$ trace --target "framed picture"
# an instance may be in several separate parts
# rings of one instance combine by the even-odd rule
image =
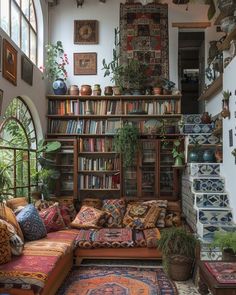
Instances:
[[[96,20],[75,20],[74,23],[74,44],[98,44],[98,21]]]
[[[30,60],[29,58],[24,55],[22,55],[21,58],[21,79],[23,80],[30,85],[34,84],[33,83],[33,64]]]
[[[96,75],[97,73],[97,53],[74,53],[74,75]]]
[[[232,147],[233,145],[233,131],[231,128],[229,131],[229,147]]]
[[[3,91],[4,90],[0,89],[0,117],[1,115],[2,108],[3,98]]]
[[[3,55],[2,62],[2,73],[3,77],[10,81],[12,84],[17,85],[17,50],[5,39],[3,39],[3,43],[2,54]]]
[[[0,34],[0,73],[2,70],[2,37]]]

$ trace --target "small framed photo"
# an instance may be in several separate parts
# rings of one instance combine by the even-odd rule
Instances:
[[[98,21],[96,20],[75,20],[74,23],[74,44],[98,44]]]
[[[29,58],[24,55],[22,55],[21,58],[21,79],[23,80],[30,85],[34,84],[33,83],[33,64],[30,60]]]
[[[1,115],[2,110],[3,96],[3,91],[4,90],[0,89],[0,117]]]
[[[233,145],[233,131],[231,128],[229,131],[229,147],[232,147]]]
[[[2,74],[5,79],[9,80],[12,84],[17,85],[17,50],[5,39],[3,39],[3,50],[2,55],[3,53],[2,66]]]
[[[96,75],[97,73],[97,53],[74,53],[74,75]]]

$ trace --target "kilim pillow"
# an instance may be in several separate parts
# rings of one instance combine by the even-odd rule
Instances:
[[[122,223],[126,208],[125,200],[121,199],[105,199],[107,200],[103,200],[103,205],[102,210],[106,211],[106,212],[110,213],[110,215],[105,226],[110,227],[122,227]]]
[[[24,244],[20,237],[17,234],[16,230],[13,225],[12,225],[8,222],[4,220],[0,219],[0,224],[4,224],[8,227],[7,228],[9,235],[9,240],[10,244],[11,252],[13,255],[17,255],[18,256],[22,254],[23,250]]]
[[[25,207],[28,203],[28,202],[26,198],[27,197],[17,197],[19,198],[14,198],[7,200],[7,203],[6,201],[7,206],[13,210],[14,212],[20,207]]]
[[[39,214],[43,221],[46,228],[47,232],[51,232],[61,230],[66,228],[66,226],[62,217],[59,207],[58,203],[55,203],[55,204],[46,209],[43,210],[39,212]]]
[[[128,227],[139,229],[152,228],[156,226],[156,222],[159,216],[160,211],[159,207],[154,205],[150,206],[147,204],[139,203],[136,203],[132,204],[128,204],[127,209],[123,220],[123,224]]]
[[[167,200],[150,200],[152,201],[148,201],[144,202],[144,204],[155,205],[159,207],[160,209],[159,217],[158,218],[156,224],[157,227],[161,228],[165,227],[165,219],[167,210],[168,202]]]
[[[36,208],[31,204],[29,204],[21,210],[19,214],[17,215],[17,219],[19,223],[25,238],[28,240],[37,240],[42,238],[46,236],[47,232],[44,224]]]
[[[92,207],[84,206],[82,206],[80,210],[73,221],[72,220],[71,226],[77,228],[97,228],[101,227],[99,225],[100,220],[104,218],[104,217],[107,213],[105,212]]]
[[[143,232],[146,240],[146,244],[148,248],[156,248],[157,246],[157,242],[160,238],[160,232],[157,228],[154,228],[150,229],[145,229]]]
[[[70,215],[70,210],[68,206],[66,205],[59,205],[60,212],[64,222],[66,226],[66,227],[70,227],[70,225],[74,218],[72,219]]]
[[[11,260],[11,256],[10,239],[8,230],[6,224],[0,222],[0,264],[3,264],[8,262]]]

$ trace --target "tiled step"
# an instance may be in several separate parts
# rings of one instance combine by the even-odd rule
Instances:
[[[233,222],[233,218],[231,209],[220,209],[222,208],[216,209],[212,209],[200,208],[197,210],[198,216],[198,221],[202,223],[203,224],[210,224],[215,225],[221,223],[228,223]]]
[[[225,181],[223,178],[219,178],[197,178],[193,179],[192,186],[192,192],[195,193],[223,193],[224,191],[225,185]]]
[[[205,260],[211,260],[215,261],[218,260],[222,260],[222,252],[217,248],[218,249],[214,248],[214,249],[210,246],[209,242],[205,242],[203,239],[201,242],[201,249],[200,258],[202,261]]]
[[[193,134],[208,133],[212,133],[214,126],[213,124],[185,124],[183,127],[183,133],[186,134]]]
[[[200,124],[201,122],[201,120],[202,114],[191,114],[187,115],[183,115],[183,120],[184,124]]]
[[[193,145],[193,144],[197,143],[201,145],[212,145],[219,144],[220,142],[220,138],[212,134],[204,133],[200,134],[190,134],[188,137],[188,143]]]
[[[195,194],[195,206],[201,208],[201,207],[208,208],[228,208],[229,206],[229,199],[227,193],[199,193]]]
[[[190,163],[187,165],[187,169],[185,169],[185,173],[186,175],[190,175],[192,177],[219,177],[220,175],[220,170],[221,164],[219,163]]]
[[[219,223],[204,223],[198,222],[197,225],[197,232],[200,237],[201,238],[205,241],[212,241],[214,234],[216,231],[227,232],[231,232],[236,231],[236,227],[233,223],[229,222]]]

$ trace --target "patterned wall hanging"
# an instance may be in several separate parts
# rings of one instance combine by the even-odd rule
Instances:
[[[122,63],[127,63],[128,59],[137,59],[143,64],[148,64],[147,75],[149,78],[148,85],[154,85],[158,77],[169,78],[169,59],[168,36],[168,5],[164,4],[150,3],[144,6],[140,3],[126,4],[120,4],[120,35],[121,45],[120,50]]]

